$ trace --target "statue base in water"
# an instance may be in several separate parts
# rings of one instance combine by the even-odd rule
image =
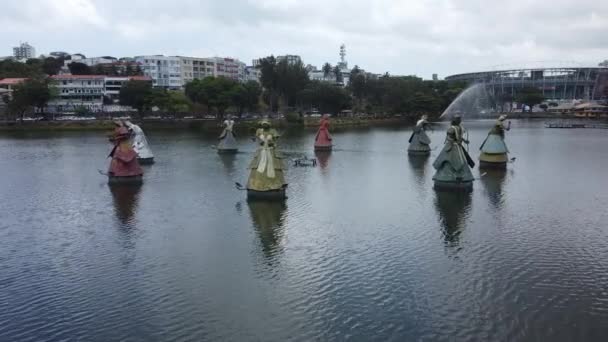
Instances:
[[[464,192],[468,192],[472,191],[473,187],[473,181],[461,182],[448,182],[434,180],[434,189],[440,191],[445,191]]]
[[[320,145],[318,146],[314,146],[314,151],[332,151],[332,145]]]
[[[217,149],[218,154],[236,154],[238,151],[238,149],[234,148],[236,149]]]
[[[415,156],[426,156],[430,155],[431,150],[409,150],[408,148],[408,155]]]
[[[135,185],[142,184],[143,182],[143,178],[142,174],[137,176],[108,176],[108,184],[112,185],[115,184],[131,184]]]
[[[479,158],[480,162],[479,167],[482,168],[497,168],[502,169],[506,168],[508,161],[508,157],[506,153],[502,154],[488,154],[482,152]]]
[[[247,189],[247,196],[248,200],[282,200],[286,198],[286,187],[276,190],[262,191],[258,191],[250,189]]]
[[[149,165],[154,164],[154,157],[150,157],[148,158],[138,158],[138,161],[140,165]]]

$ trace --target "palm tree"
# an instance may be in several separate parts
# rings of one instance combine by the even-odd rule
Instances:
[[[342,82],[342,73],[340,67],[337,65],[336,65],[333,70],[334,74],[336,78],[336,83],[338,83]]]
[[[324,74],[324,78],[328,78],[328,77],[332,72],[332,68],[331,64],[330,64],[326,62],[323,66],[322,69]]]

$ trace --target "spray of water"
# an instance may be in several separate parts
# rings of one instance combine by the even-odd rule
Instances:
[[[491,117],[491,99],[484,85],[479,83],[470,86],[463,90],[445,110],[440,117],[442,119],[450,119],[459,114],[463,119],[468,118]]]

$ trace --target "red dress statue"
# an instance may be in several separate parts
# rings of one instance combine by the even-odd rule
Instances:
[[[323,116],[320,122],[320,126],[315,139],[314,149],[317,151],[330,151],[332,148],[332,138],[329,132],[329,119],[328,115],[323,115]]]
[[[143,171],[140,166],[137,159],[137,154],[132,147],[131,138],[131,134],[127,128],[123,126],[120,126],[115,129],[114,134],[112,139],[115,145],[109,156],[112,157],[108,172],[109,183],[141,183],[142,181]]]

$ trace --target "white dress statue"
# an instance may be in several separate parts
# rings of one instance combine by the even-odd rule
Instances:
[[[134,124],[129,121],[126,121],[125,124],[132,132],[134,136],[133,139],[133,148],[138,156],[138,161],[142,164],[152,164],[154,161],[154,157],[152,152],[149,146],[145,135],[143,131],[139,126]]]

